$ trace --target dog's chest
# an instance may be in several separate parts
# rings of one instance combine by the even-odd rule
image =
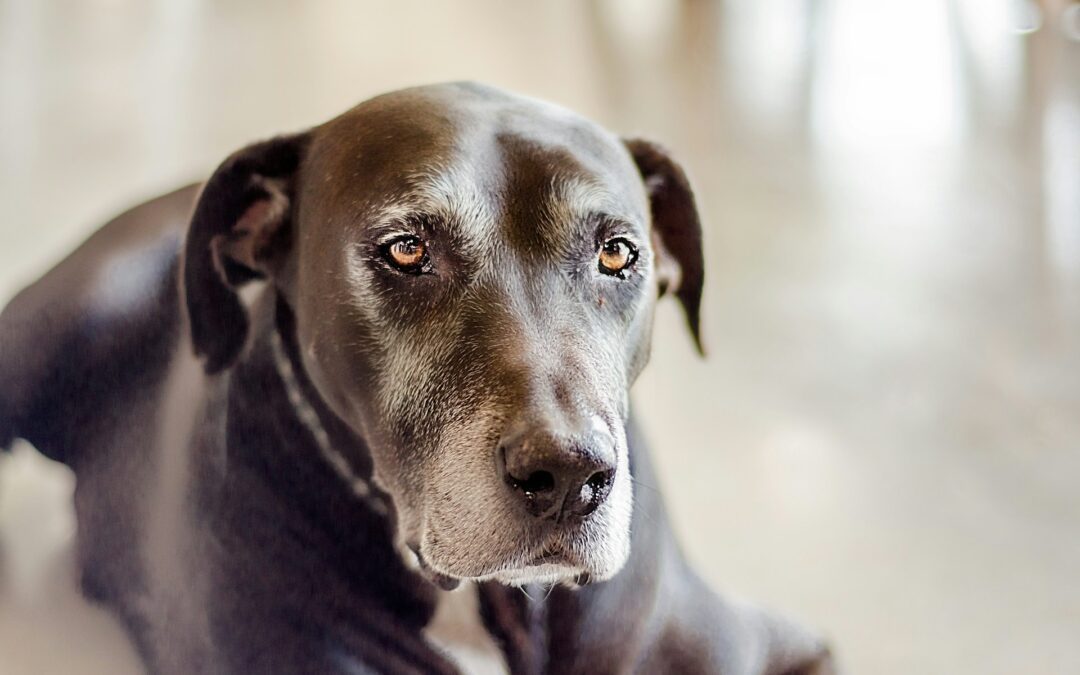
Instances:
[[[440,591],[435,617],[425,630],[428,639],[449,655],[463,673],[471,675],[507,675],[503,654],[483,624],[480,614],[478,592],[475,584],[467,583],[453,591]]]

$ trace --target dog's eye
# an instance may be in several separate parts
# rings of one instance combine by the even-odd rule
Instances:
[[[382,250],[383,257],[394,267],[403,272],[418,274],[424,271],[429,262],[427,248],[423,241],[414,235],[403,235],[383,245]]]
[[[638,251],[626,238],[618,237],[606,241],[600,250],[598,264],[600,272],[610,275],[620,275],[637,260]]]

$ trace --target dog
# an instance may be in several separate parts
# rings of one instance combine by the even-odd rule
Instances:
[[[659,145],[622,138],[562,108],[479,84],[455,83],[402,90],[374,98],[314,129],[249,145],[226,159],[208,180],[140,205],[107,224],[60,264],[14,298],[0,316],[0,447],[20,437],[75,471],[76,551],[82,592],[121,620],[150,673],[648,673],[801,674],[834,672],[824,641],[793,622],[713,594],[681,557],[658,494],[634,485],[656,483],[644,444],[632,421],[628,390],[648,361],[653,309],[661,295],[678,299],[697,345],[704,269],[699,218],[685,172]]]

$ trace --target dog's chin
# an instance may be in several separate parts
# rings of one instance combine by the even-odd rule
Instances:
[[[553,585],[560,583],[571,585],[578,585],[589,578],[587,573],[578,568],[564,565],[545,563],[524,568],[504,570],[492,575],[487,578],[508,586]]]
[[[570,554],[546,550],[538,555],[526,555],[488,571],[455,572],[452,566],[444,566],[437,560],[430,560],[419,547],[413,550],[419,570],[429,581],[446,590],[454,589],[463,581],[494,581],[508,586],[547,585],[561,584],[570,587],[577,587],[593,582],[607,580],[616,574],[625,563],[627,555],[622,555],[615,560],[591,561],[587,562],[578,560]]]
[[[519,587],[534,585],[550,585],[561,584],[573,587],[580,586],[594,579],[592,575],[577,566],[554,563],[547,563],[502,569],[496,572],[475,576],[454,576],[437,571],[421,559],[420,569],[427,579],[444,590],[451,590],[464,581],[484,582],[493,581],[504,585]]]

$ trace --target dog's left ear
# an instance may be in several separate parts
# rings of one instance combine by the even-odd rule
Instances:
[[[195,353],[204,358],[204,369],[210,375],[230,366],[243,349],[248,334],[248,318],[237,292],[240,286],[254,279],[272,277],[283,264],[292,240],[291,226],[296,178],[308,143],[308,134],[278,137],[248,146],[233,154],[220,165],[202,189],[192,217],[185,242],[182,277],[184,295]]]
[[[700,307],[704,278],[701,225],[691,187],[684,171],[663,148],[652,142],[640,139],[628,139],[624,142],[635,162],[642,177],[650,201],[653,247],[656,252],[656,265],[661,295],[669,292],[674,293],[682,306],[697,349],[704,356],[700,327]]]

